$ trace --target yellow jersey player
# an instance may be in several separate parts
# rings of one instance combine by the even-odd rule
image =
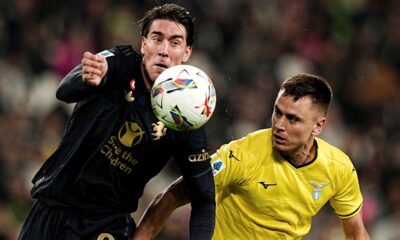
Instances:
[[[339,218],[345,219],[350,218],[360,212],[362,204],[362,198],[356,173],[350,160],[343,152],[320,139],[316,138],[315,159],[304,165],[296,166],[272,150],[272,129],[258,130],[241,139],[222,146],[218,152],[212,156],[212,162],[217,195],[217,209],[216,228],[214,232],[214,239],[260,239],[268,236],[268,239],[293,239],[307,234],[310,230],[312,217],[329,201]],[[225,232],[224,229],[231,229]]]
[[[212,162],[216,195],[216,224],[212,239],[301,239],[310,231],[312,218],[328,201],[341,221],[346,239],[370,239],[361,218],[361,212],[363,200],[356,171],[348,156],[340,150],[318,137],[326,123],[326,115],[332,96],[331,87],[325,79],[314,75],[300,74],[285,80],[281,87],[275,102],[271,128],[260,130],[222,146],[212,157]],[[134,239],[152,239],[161,229],[168,216],[175,208],[189,202],[180,178],[155,198],[138,224]]]

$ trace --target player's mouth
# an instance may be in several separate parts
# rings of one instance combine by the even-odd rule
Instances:
[[[158,63],[159,64],[154,64],[155,67],[162,70],[163,71],[168,68],[168,66],[164,64]]]
[[[283,137],[277,134],[274,134],[273,137],[274,142],[276,142],[278,144],[282,144],[284,143],[286,139]]]

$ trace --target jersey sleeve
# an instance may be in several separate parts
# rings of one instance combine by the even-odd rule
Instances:
[[[241,146],[240,141],[234,141],[230,143],[222,146],[217,152],[211,156],[211,161],[216,189],[217,194],[220,193],[229,186],[236,184],[241,184],[245,182],[246,176],[245,172],[249,169],[245,166],[248,158],[241,150]]]
[[[108,70],[100,85],[96,87],[85,84],[82,79],[82,65],[80,64],[71,70],[62,80],[56,92],[56,97],[60,100],[69,103],[77,102],[89,97],[101,91],[105,88],[118,88],[121,84],[117,83],[130,70],[130,63],[126,57],[130,54],[134,54],[132,48],[127,45],[125,46],[118,46],[109,50],[105,50],[97,54],[105,56],[108,66]]]
[[[215,225],[215,191],[214,182],[212,174],[208,149],[207,140],[204,129],[199,129],[182,134],[184,137],[178,147],[179,151],[176,156],[178,162],[182,173],[184,183],[187,188],[192,209],[189,225],[190,231],[190,239],[198,240],[207,239],[211,239]]]
[[[348,161],[346,165],[342,167],[337,169],[338,174],[337,177],[337,185],[338,187],[337,192],[334,196],[330,201],[330,205],[332,206],[336,213],[338,217],[342,219],[346,219],[351,217],[355,215],[360,211],[362,206],[363,200],[358,179],[357,173],[355,169],[350,160],[347,158]]]
[[[60,100],[69,103],[77,102],[95,93],[95,87],[87,86],[82,80],[82,65],[78,65],[68,73],[62,80],[56,92],[56,97]]]

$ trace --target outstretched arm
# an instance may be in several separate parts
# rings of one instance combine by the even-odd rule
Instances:
[[[163,191],[158,194],[151,202],[138,223],[136,230],[132,239],[135,240],[145,240],[154,239],[159,233],[163,227],[169,217],[175,209],[188,203],[189,203],[189,197],[185,186],[182,180],[182,176],[176,180],[169,186]]]
[[[95,92],[95,87],[99,86],[101,83],[108,70],[108,64],[105,58],[101,55],[93,54],[89,52],[85,52],[81,61],[81,64],[75,67],[71,72],[67,74],[61,82],[58,88],[56,93],[56,97],[60,100],[67,102],[67,103],[76,102],[86,97]]]
[[[370,239],[368,234],[364,226],[361,213],[360,211],[358,214],[348,219],[341,219],[341,222],[345,236],[345,240],[368,240]]]

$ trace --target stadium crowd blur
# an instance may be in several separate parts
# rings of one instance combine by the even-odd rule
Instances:
[[[175,2],[184,5],[197,20],[196,43],[190,64],[200,67],[210,75],[216,87],[218,96],[217,109],[207,126],[212,152],[220,145],[257,129],[269,126],[273,102],[281,81],[297,72],[306,72],[318,74],[330,80],[334,88],[334,100],[323,137],[349,154],[357,168],[364,197],[363,217],[372,239],[400,239],[400,136],[400,2],[395,0],[234,0],[184,0]],[[55,99],[55,90],[62,77],[78,63],[85,49],[94,52],[109,48],[116,44],[130,43],[139,50],[139,30],[136,23],[145,11],[156,4],[166,1],[86,0],[53,1],[49,0],[0,0],[0,239],[16,239],[20,226],[32,203],[29,193],[31,187],[30,178],[49,155],[56,148],[73,105],[63,104]],[[316,217],[308,239],[342,239],[339,222],[329,205]],[[187,239],[187,207],[183,207],[174,214],[158,239]],[[149,200],[178,175],[170,165],[147,188],[138,212],[133,215],[136,222]]]

